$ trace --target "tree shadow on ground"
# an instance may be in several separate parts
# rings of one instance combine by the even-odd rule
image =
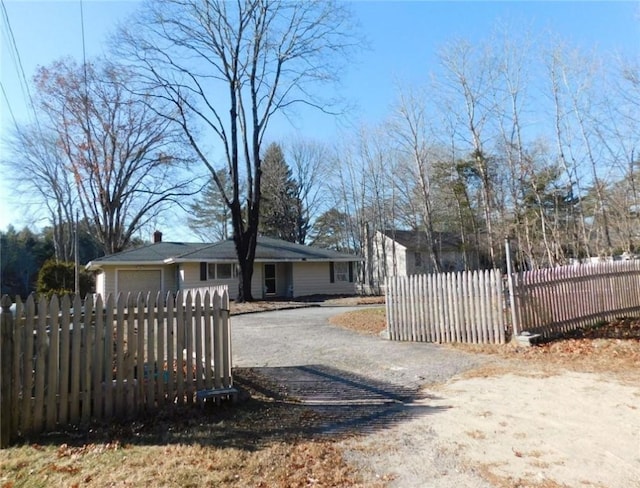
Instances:
[[[291,404],[308,410],[309,414],[317,417],[318,422],[309,430],[310,434],[332,435],[352,432],[361,433],[384,429],[411,417],[433,414],[448,407],[434,406],[428,405],[428,400],[439,400],[436,396],[428,395],[414,387],[394,384],[366,377],[325,365],[300,365],[302,366],[252,368],[250,375],[242,377],[245,384],[266,397]],[[260,379],[256,384],[251,377]]]
[[[383,382],[324,365],[303,365],[288,367],[235,369],[234,376],[240,395],[239,402],[208,402],[203,406],[172,406],[126,421],[93,422],[90,426],[73,427],[31,438],[23,439],[24,443],[81,445],[107,443],[143,445],[194,444],[223,448],[256,450],[275,442],[294,442],[313,439],[334,439],[386,429],[396,424],[415,417],[435,414],[449,407],[429,405],[429,400],[437,400],[437,397],[426,395],[415,388]]]

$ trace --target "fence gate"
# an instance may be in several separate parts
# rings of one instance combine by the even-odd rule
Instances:
[[[386,285],[386,302],[388,331],[390,340],[433,342],[502,343],[506,341],[506,321],[505,317],[506,303],[502,276],[499,270],[451,273],[446,273],[388,278]]]

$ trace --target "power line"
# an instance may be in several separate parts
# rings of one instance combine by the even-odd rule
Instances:
[[[4,0],[0,0],[0,4],[2,8],[3,18],[7,28],[10,44],[12,48],[11,52],[14,63],[14,67],[17,71],[23,95],[34,116],[34,118],[39,130],[40,130],[40,126],[33,99],[24,70],[19,50],[15,38]]]
[[[8,108],[8,110],[14,125],[17,130],[19,130],[19,126],[18,125],[13,111],[8,97],[4,87],[4,85],[0,80],[0,87]]]

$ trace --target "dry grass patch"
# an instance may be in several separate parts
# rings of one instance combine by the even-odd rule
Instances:
[[[527,347],[513,343],[505,344],[464,344],[452,343],[445,346],[471,353],[490,355],[513,362],[489,364],[469,372],[468,375],[485,376],[514,372],[514,368],[524,374],[555,374],[561,370],[601,373],[614,373],[622,379],[637,379],[640,374],[640,319],[624,318],[593,327],[573,331],[562,337],[548,343]],[[331,320],[333,324],[363,333],[377,335],[386,328],[385,307],[358,310],[334,316]],[[533,373],[530,366],[536,364],[537,371]]]
[[[348,312],[334,316],[329,320],[333,324],[361,333],[373,335],[379,335],[386,327],[386,311],[384,307],[379,308],[369,308]]]
[[[252,388],[251,397],[236,405],[205,406],[204,410],[184,408],[160,412],[144,419],[126,423],[95,425],[87,432],[72,431],[35,438],[24,444],[0,451],[0,488],[61,486],[70,487],[92,486],[96,487],[165,486],[197,487],[202,486],[257,487],[362,487],[371,485],[363,482],[357,469],[346,462],[334,439],[317,435],[325,419],[309,408],[268,397]],[[236,378],[240,384],[263,387],[266,392],[272,387],[250,370],[236,371]]]

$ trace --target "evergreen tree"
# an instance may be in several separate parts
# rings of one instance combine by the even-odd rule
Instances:
[[[215,242],[221,240],[225,240],[229,238],[229,230],[231,223],[231,212],[228,206],[225,202],[223,195],[215,181],[211,179],[210,183],[202,192],[197,200],[189,206],[190,210],[190,215],[188,219],[188,226],[194,233],[204,241],[210,241]],[[232,183],[227,173],[223,170],[218,170],[217,175],[218,179],[225,188],[225,192],[229,195],[232,191]]]
[[[259,231],[261,235],[282,239],[291,242],[299,242],[299,230],[303,224],[302,202],[298,196],[298,189],[290,168],[286,163],[282,149],[278,144],[272,143],[268,147],[264,155],[262,163],[262,177]]]

